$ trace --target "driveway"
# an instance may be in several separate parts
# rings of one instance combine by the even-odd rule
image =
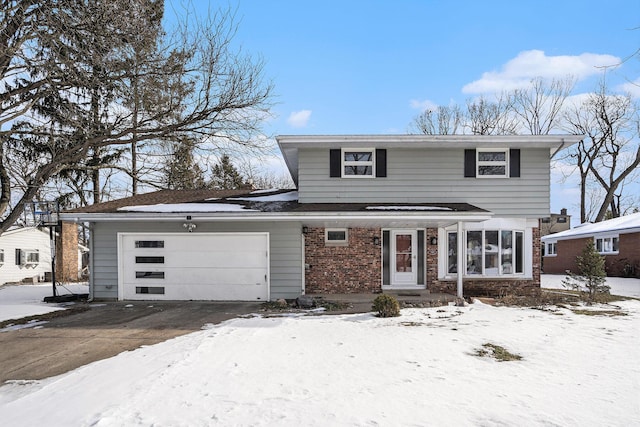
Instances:
[[[154,344],[201,329],[206,324],[214,324],[243,315],[260,311],[260,303],[178,302],[109,302],[86,304],[87,310],[65,316],[53,317],[44,324],[29,328],[0,332],[0,385],[8,380],[36,380],[61,374],[95,361],[111,357],[128,350],[133,350],[141,346]]]

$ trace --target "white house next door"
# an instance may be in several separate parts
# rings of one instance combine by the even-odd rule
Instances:
[[[391,285],[416,285],[418,267],[417,252],[417,230],[391,230]]]

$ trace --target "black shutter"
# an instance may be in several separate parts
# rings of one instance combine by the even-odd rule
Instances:
[[[387,149],[376,149],[376,177],[387,177]]]
[[[520,177],[520,149],[510,149],[509,157],[509,167],[510,171],[509,176],[512,177]]]
[[[464,177],[476,177],[476,149],[465,149],[464,158]]]
[[[342,173],[341,172],[341,149],[330,149],[330,177],[341,177]]]

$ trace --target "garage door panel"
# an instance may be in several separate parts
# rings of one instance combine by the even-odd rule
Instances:
[[[164,300],[267,300],[269,293],[269,262],[268,251],[269,239],[267,233],[240,233],[218,234],[214,233],[190,234],[124,234],[120,236],[121,241],[119,259],[121,264],[120,293],[122,299]],[[136,247],[136,241],[147,242],[137,246],[147,246],[152,242],[162,242],[161,247]],[[164,262],[147,262],[159,260],[151,257],[163,257]]]

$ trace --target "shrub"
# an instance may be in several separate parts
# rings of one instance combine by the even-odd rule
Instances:
[[[580,256],[576,257],[579,273],[578,275],[567,271],[567,276],[562,282],[565,287],[578,291],[585,296],[588,302],[594,302],[598,301],[609,294],[610,287],[606,283],[605,258],[597,252],[592,239],[586,245]]]
[[[394,297],[390,295],[386,294],[380,294],[374,299],[372,309],[377,312],[378,317],[395,317],[400,316],[400,306],[398,300]]]

